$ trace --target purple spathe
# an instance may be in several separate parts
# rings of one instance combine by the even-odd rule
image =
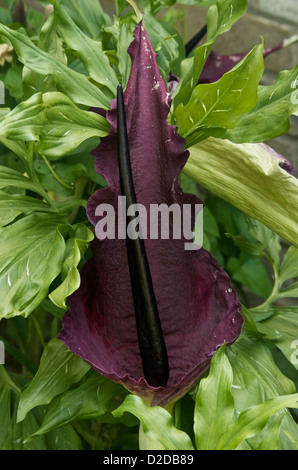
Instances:
[[[163,405],[170,401],[177,399],[189,390],[207,368],[214,353],[224,343],[231,344],[239,337],[243,323],[240,303],[228,276],[212,255],[203,248],[197,251],[184,251],[185,238],[178,239],[145,239],[145,247],[150,267],[154,290],[168,354],[170,373],[167,388],[149,386],[144,377],[138,343],[125,240],[113,239],[94,240],[92,247],[93,256],[81,269],[81,286],[69,299],[70,308],[63,318],[63,327],[59,337],[74,353],[81,357],[102,375],[122,384],[131,391],[141,396],[154,405]],[[156,63],[156,56],[141,22],[134,32],[134,40],[129,49],[132,61],[130,78],[124,95],[132,171],[137,200],[149,210],[151,204],[181,205],[201,203],[196,196],[182,193],[177,179],[190,154],[184,150],[185,142],[167,122],[169,110],[169,96]],[[99,204],[110,204],[117,210],[120,189],[117,153],[117,118],[116,101],[113,99],[107,118],[111,125],[110,132],[94,152],[96,170],[106,178],[108,186],[94,193],[88,201],[87,212],[90,221],[95,226],[98,220],[94,213]]]

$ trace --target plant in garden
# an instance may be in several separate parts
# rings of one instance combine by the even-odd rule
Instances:
[[[263,41],[246,54],[239,53],[236,60],[215,56],[212,44],[246,13],[246,0],[178,1],[208,8],[206,24],[196,48],[188,49],[174,26],[159,16],[177,2],[173,1],[115,1],[116,13],[112,21],[96,0],[50,0],[54,10],[32,30],[27,16],[24,25],[11,23],[10,17],[0,25],[1,43],[6,44],[13,61],[5,64],[5,76],[15,68],[20,72],[18,86],[7,87],[9,108],[1,108],[0,139],[2,146],[0,173],[0,240],[1,337],[8,362],[0,368],[0,409],[4,425],[0,431],[0,446],[4,449],[264,449],[297,449],[298,435],[295,410],[297,406],[297,307],[283,300],[297,297],[298,258],[297,219],[298,185],[291,163],[263,143],[288,131],[290,115],[298,113],[298,102],[292,97],[298,68],[281,72],[273,86],[260,86],[266,54],[275,52],[264,48]],[[204,198],[204,247],[194,251],[184,250],[185,239],[98,239],[96,227],[102,219],[96,208],[105,203],[115,208],[120,195],[147,208],[153,204],[189,204],[193,209],[203,188],[209,192]],[[297,38],[290,38],[274,49],[290,46]],[[125,221],[138,227],[136,213]]]

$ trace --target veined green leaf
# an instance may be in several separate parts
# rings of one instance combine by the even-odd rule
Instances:
[[[53,398],[67,390],[74,383],[78,382],[87,372],[91,368],[82,359],[75,355],[60,341],[56,339],[52,339],[47,345],[41,358],[40,366],[29,387],[24,390],[21,395],[19,405],[17,422],[22,421],[30,410],[37,406],[44,404],[48,404]]]
[[[64,223],[64,217],[56,214],[49,214],[33,213],[0,230],[0,287],[2,295],[0,318],[8,318],[18,315],[22,315],[26,317],[40,304],[47,294],[51,282],[57,277],[61,270],[65,247],[64,239],[58,227]]]
[[[196,49],[193,57],[185,59],[181,65],[181,74],[180,81],[175,91],[173,102],[174,109],[176,109],[180,103],[187,105],[193,90],[196,86],[205,63],[215,41],[218,36],[229,31],[233,24],[246,12],[247,6],[247,0],[218,0],[215,5],[213,5],[208,9],[207,18],[207,39],[206,43]]]
[[[253,108],[257,101],[257,93],[258,85],[264,70],[263,51],[263,45],[258,45],[230,71],[223,75],[217,82],[208,84],[200,84],[195,88],[187,105],[179,105],[175,112],[179,133],[182,136],[186,139],[186,147],[190,147],[207,136],[218,134],[218,129],[229,129],[234,127],[242,116]]]
[[[99,1],[89,0],[84,0],[84,3],[80,0],[61,0],[61,4],[64,10],[70,15],[74,22],[78,25],[81,30],[91,38],[100,39],[102,34],[102,26],[110,24],[110,19],[108,15],[104,11]]]
[[[27,150],[26,143],[21,141],[11,140],[4,137],[1,137],[1,143],[15,154],[24,162],[27,160]]]
[[[11,402],[12,388],[9,380],[10,380],[8,375],[5,370],[3,365],[0,365],[0,403],[1,421],[2,423],[0,429],[0,449],[2,449],[6,438],[11,420],[10,410],[11,408]]]
[[[295,283],[283,290],[279,291],[276,297],[279,298],[289,298],[298,297],[298,282]]]
[[[273,306],[274,314],[269,318],[261,322],[257,323],[258,330],[265,334],[283,353],[292,364],[294,367],[298,368],[298,310],[298,306],[288,307],[279,307]]]
[[[275,233],[263,224],[255,219],[248,218],[248,222],[249,228],[249,233],[257,240],[262,243],[265,248],[275,264],[276,267],[278,268],[280,264],[280,256],[281,248],[280,237]]]
[[[93,233],[84,224],[77,224],[73,229],[74,233],[67,241],[63,265],[61,274],[62,278],[62,283],[48,296],[54,304],[61,308],[67,308],[66,303],[66,298],[76,290],[77,290],[80,284],[80,275],[77,267],[83,255],[94,237]]]
[[[257,450],[268,450],[279,449],[279,439],[282,422],[284,418],[284,414],[282,413],[279,415],[275,415],[273,419],[268,420],[267,426],[263,429],[264,435],[259,444]]]
[[[18,141],[21,146],[22,141],[37,141],[36,147],[40,153],[46,156],[60,158],[73,151],[83,142],[92,137],[102,137],[108,134],[110,125],[104,117],[94,112],[82,110],[77,106],[65,95],[59,92],[50,92],[46,93],[38,93],[32,96],[27,100],[21,103],[3,117],[0,123],[0,140],[6,145],[8,141],[13,142],[12,150]],[[26,153],[26,149],[21,147],[20,152]]]
[[[146,12],[143,19],[144,27],[149,37],[154,49],[157,53],[157,63],[165,80],[166,80],[170,72],[176,73],[176,69],[172,66],[178,57],[182,57],[185,53],[185,48],[181,38],[175,28],[168,24],[154,17],[150,12]]]
[[[225,351],[229,360],[233,370],[233,382],[232,391],[234,399],[235,408],[237,415],[254,406],[261,404],[269,399],[295,393],[295,384],[282,373],[275,363],[266,341],[256,335],[255,331],[251,333],[247,331],[243,331],[241,337]],[[293,419],[287,410],[280,410],[285,416],[280,427],[278,449],[288,448],[292,448],[293,443],[291,435],[292,431],[295,433],[296,425]],[[254,439],[254,443],[260,442],[263,432]],[[259,328],[260,322],[254,324],[254,328]]]
[[[4,141],[7,140],[36,141],[40,137],[38,137],[44,124],[42,112],[42,96],[40,93],[33,96],[27,100],[22,102],[2,118],[0,122],[0,142],[4,137]]]
[[[262,144],[245,144],[239,145],[226,140],[209,138],[190,148],[190,158],[182,171],[207,189],[239,209],[251,217],[258,220],[292,244],[298,247],[297,235],[298,231],[298,217],[297,213],[298,195],[298,180],[278,165],[284,161],[271,149]]]
[[[298,392],[297,394],[281,396],[270,399],[258,405],[256,405],[242,412],[236,422],[229,427],[218,443],[217,450],[233,450],[243,441],[255,435],[263,429],[269,418],[282,409],[286,407],[294,408],[298,408]]]
[[[231,389],[233,381],[233,372],[230,364],[225,354],[225,346],[222,346],[212,358],[210,370],[208,377],[201,380],[196,397],[196,402],[194,422],[194,427],[196,442],[196,448],[199,450],[214,450],[219,440],[225,433],[227,428],[234,420],[234,401]]]
[[[28,414],[28,415],[22,423],[16,423],[17,405],[14,408],[12,419],[9,426],[5,442],[3,446],[2,450],[46,450],[47,448],[46,442],[44,436],[39,437],[38,436],[36,440],[29,443],[28,444],[24,442],[26,437],[31,434],[38,429],[38,423],[35,417],[32,413]],[[18,403],[17,402],[18,396],[14,399],[14,404]]]
[[[0,167],[0,189],[13,186],[14,187],[22,188],[36,192],[38,192],[38,189],[33,181],[28,177],[17,171],[2,165]]]
[[[47,408],[41,427],[31,438],[47,433],[60,427],[78,420],[89,419],[99,417],[114,410],[119,403],[119,398],[128,393],[122,386],[103,377],[95,371],[90,371],[91,373],[86,375],[86,380],[76,388],[66,391],[53,399]]]
[[[46,156],[59,158],[64,156],[74,150],[84,141],[92,137],[103,137],[108,134],[110,125],[106,119],[97,113],[82,110],[75,105],[68,97],[61,93],[55,92],[42,94],[43,109],[45,116],[45,121],[41,131],[41,141],[37,148],[40,153]]]
[[[63,92],[75,102],[87,106],[97,106],[107,110],[110,106],[110,101],[106,95],[96,86],[90,82],[86,76],[76,72],[53,58],[52,55],[40,49],[26,36],[18,31],[14,31],[3,25],[0,25],[0,36],[8,40],[13,46],[18,56],[18,59],[28,68],[42,75],[52,76],[58,89]]]
[[[265,340],[253,333],[247,331],[243,331],[240,337],[234,344],[227,348],[226,353],[233,370],[233,383],[232,390],[236,413],[238,414],[251,406],[259,404],[270,398],[295,393],[295,384],[287,377],[282,373],[275,363],[270,350]],[[259,329],[259,323],[256,323],[257,328]]]
[[[54,15],[50,15],[41,30],[37,46],[40,49],[51,55],[55,60],[67,66],[67,58],[63,46],[63,40],[58,34],[56,21]],[[48,75],[44,76],[24,66],[23,69],[23,81],[22,85],[24,94],[23,95],[23,100],[27,99],[34,94],[40,92],[56,91],[56,87],[55,82],[52,77]]]
[[[280,282],[283,283],[287,280],[292,279],[296,277],[298,277],[298,250],[296,247],[292,246],[286,252],[282,261],[280,273],[279,278],[280,278]]]
[[[54,5],[55,11],[55,15],[58,22],[58,29],[64,40],[69,47],[77,51],[78,55],[92,79],[108,88],[111,93],[109,93],[111,99],[116,96],[116,89],[118,84],[118,80],[116,74],[110,64],[108,59],[103,50],[101,42],[93,40],[89,37],[78,27],[58,0],[53,0],[50,2]]]
[[[57,213],[56,209],[45,202],[33,197],[23,195],[15,194],[9,194],[3,191],[0,191],[0,226],[2,227],[8,224],[14,220],[18,216],[22,214],[29,214],[33,212]]]
[[[266,300],[272,291],[272,282],[270,277],[263,263],[259,258],[255,257],[248,257],[247,259],[241,260],[231,257],[228,262],[228,267],[231,272],[231,276],[232,280],[237,281],[245,286],[247,286],[250,291],[262,298]]]
[[[125,89],[129,79],[131,68],[131,59],[128,53],[128,48],[133,39],[133,33],[129,29],[129,28],[126,24],[122,24],[121,27],[118,41],[117,42],[117,46],[118,68],[120,73],[122,77],[122,85],[123,89]]]
[[[251,142],[265,142],[287,133],[290,127],[290,122],[289,117],[298,112],[298,94],[297,90],[298,84],[297,80],[298,72],[298,65],[291,70],[280,72],[276,81],[273,85],[267,86],[260,86],[258,92],[258,99],[254,108],[244,115],[233,129],[221,133],[219,137],[226,138],[236,143]]]
[[[152,14],[156,14],[160,9],[168,7],[174,5],[176,2],[176,0],[152,0],[146,1],[148,0],[140,0],[139,2],[139,6],[142,10],[147,11],[151,11]]]
[[[134,415],[140,420],[145,438],[140,444],[141,450],[193,450],[193,446],[189,437],[186,433],[175,428],[171,414],[163,408],[158,406],[151,407],[146,405],[140,397],[132,395],[128,395],[122,405],[115,410],[112,414],[116,417],[120,417],[123,413],[128,412]]]
[[[231,238],[236,246],[242,251],[252,256],[262,257],[265,253],[265,250],[263,246],[260,242],[254,242],[250,240],[244,235],[237,235],[235,236],[231,234],[227,233],[225,235],[229,238]]]

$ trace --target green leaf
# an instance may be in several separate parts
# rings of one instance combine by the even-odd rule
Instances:
[[[38,36],[40,32],[45,21],[45,19],[44,14],[37,10],[33,8],[29,8],[29,10],[27,14],[27,22],[29,26],[33,27],[33,28]]]
[[[279,298],[289,298],[298,297],[298,281],[287,288],[282,290],[277,293],[276,297]]]
[[[35,184],[31,179],[25,176],[21,173],[13,169],[0,165],[0,188],[14,187],[18,188],[22,188],[33,191],[38,192],[37,186]]]
[[[265,334],[283,353],[287,359],[291,362],[294,367],[298,368],[298,337],[297,333],[298,329],[298,307],[278,307],[274,306],[274,315],[263,321],[257,323],[258,330]]]
[[[0,7],[0,22],[6,25],[8,25],[12,23],[13,21],[12,15],[9,9]]]
[[[249,218],[248,221],[249,227],[249,231],[250,235],[263,244],[267,251],[269,255],[272,259],[276,267],[279,267],[280,263],[280,254],[281,250],[280,237],[275,233],[259,221],[255,219]]]
[[[6,339],[0,336],[0,341],[2,341],[4,345],[5,349],[5,353],[6,353],[11,357],[15,359],[19,364],[23,366],[30,372],[34,374],[36,373],[37,369],[36,364],[31,360],[29,356],[20,350],[19,347],[14,346],[11,341],[9,341]]]
[[[92,241],[94,237],[93,233],[84,224],[77,224],[73,229],[73,233],[66,243],[66,247],[61,275],[62,277],[62,283],[48,296],[54,304],[61,308],[67,308],[66,303],[66,298],[78,289],[80,285],[80,275],[77,267],[88,247],[90,242]]]
[[[237,235],[235,236],[231,234],[227,233],[225,235],[229,238],[231,238],[236,246],[242,251],[247,254],[251,256],[255,256],[260,257],[264,256],[265,252],[263,245],[259,242],[254,242],[250,240],[244,235]]]
[[[11,415],[10,411],[11,407],[12,391],[11,386],[9,382],[9,378],[5,370],[3,365],[0,365],[0,412],[1,416],[0,439],[0,449],[2,449],[5,441],[11,420]]]
[[[190,147],[207,136],[214,135],[220,135],[221,129],[234,128],[241,117],[254,107],[257,101],[257,91],[259,82],[264,70],[263,57],[263,45],[258,45],[230,71],[224,74],[217,82],[208,84],[200,84],[195,88],[187,105],[179,105],[175,112],[179,134],[186,139],[186,146]]]
[[[38,429],[39,425],[35,417],[32,413],[29,413],[24,420],[20,423],[16,423],[16,412],[17,408],[15,406],[14,412],[4,445],[2,450],[47,450],[46,442],[43,436],[39,437],[35,440],[31,442],[27,443],[25,442],[27,437],[34,433]]]
[[[73,427],[70,425],[55,430],[47,434],[45,438],[47,450],[72,450],[70,451],[79,450],[83,450],[86,448],[82,442],[80,437]],[[30,445],[32,439],[27,438],[25,442],[29,444],[26,445]]]
[[[298,231],[297,207],[298,201],[298,180],[280,167],[279,163],[283,161],[273,150],[262,144],[237,144],[224,140],[209,138],[190,148],[190,157],[184,168],[183,172],[214,194],[225,200],[251,217],[258,220],[292,244],[298,247],[297,235]]]
[[[234,376],[232,390],[237,415],[246,410],[262,403],[269,399],[295,393],[295,384],[285,376],[276,365],[274,361],[268,345],[268,340],[264,340],[254,332],[243,331],[239,339],[225,351],[232,367]],[[293,447],[293,434],[297,433],[297,427],[291,415],[286,410],[286,414],[281,424],[279,438],[278,449],[289,449]],[[265,429],[252,440],[248,442],[257,448],[265,433]],[[259,329],[259,322],[255,324]],[[284,409],[280,411],[284,414]]]
[[[272,291],[272,283],[267,271],[262,262],[259,258],[255,257],[249,257],[243,261],[235,260],[235,258],[231,258],[228,262],[228,266],[231,271],[231,276],[233,280],[238,282],[248,287],[250,291],[259,296],[265,299],[269,296]]]
[[[42,97],[40,93],[34,95],[26,101],[22,102],[0,120],[0,140],[5,144],[6,140],[2,139],[32,141],[38,140],[38,137],[44,123],[42,113]]]
[[[92,137],[103,137],[108,134],[110,125],[106,119],[97,113],[82,110],[73,103],[68,97],[61,93],[55,92],[50,92],[42,95],[43,110],[45,117],[45,121],[40,133],[41,137],[41,141],[37,148],[40,153],[46,156],[54,158],[60,158],[73,151],[84,141]]]
[[[295,246],[291,246],[287,251],[284,256],[281,266],[280,273],[279,277],[281,284],[288,280],[298,277],[298,250]]]
[[[40,33],[37,45],[39,49],[48,53],[56,60],[64,65],[67,65],[67,59],[63,47],[63,41],[57,32],[57,27],[54,15],[51,14],[43,26]],[[51,76],[44,76],[24,66],[23,69],[23,81],[22,86],[24,93],[23,100],[27,99],[34,94],[39,92],[56,91],[56,87],[55,82]]]
[[[8,318],[18,315],[22,315],[26,317],[40,304],[47,294],[51,282],[57,277],[61,270],[65,246],[65,241],[58,227],[64,222],[64,217],[60,215],[35,213],[27,216],[8,226],[0,229],[0,287],[2,295],[2,300],[0,312],[0,318]]]
[[[62,159],[58,161],[53,161],[49,162],[44,156],[41,158],[35,159],[34,164],[35,171],[38,173],[38,178],[43,187],[46,191],[55,193],[62,196],[74,196],[75,186],[76,181],[81,177],[84,178],[87,174],[86,168],[82,163],[74,161]],[[75,199],[68,199],[69,203],[73,202],[72,208],[74,207]],[[56,207],[61,207],[61,203],[55,202]],[[76,205],[82,205],[80,200],[78,200]],[[60,210],[63,211],[62,207]]]
[[[221,136],[237,143],[252,142],[265,142],[287,133],[290,127],[290,116],[298,112],[297,87],[298,65],[291,70],[280,72],[276,81],[273,85],[267,86],[260,86],[258,92],[258,100],[255,107],[241,118],[236,127],[230,130],[225,131]]]
[[[23,93],[22,86],[22,75],[23,67],[21,66],[14,66],[9,68],[7,72],[3,81],[5,86],[9,91],[10,96],[13,97],[18,100],[22,98]]]
[[[18,59],[27,67],[35,72],[45,76],[51,75],[56,84],[57,88],[68,96],[76,103],[88,106],[97,106],[104,109],[109,109],[110,105],[110,101],[102,91],[88,80],[86,76],[76,72],[55,59],[48,53],[43,51],[33,44],[30,39],[20,32],[11,30],[4,25],[0,25],[0,36],[11,42],[18,56]]]
[[[48,406],[41,426],[31,438],[47,433],[62,426],[81,420],[95,418],[99,417],[115,409],[118,405],[123,395],[127,393],[123,387],[103,377],[94,371],[90,371],[91,373],[87,375],[86,380],[76,388],[67,391],[60,395],[55,397]]]
[[[122,78],[122,86],[124,90],[127,85],[129,79],[131,68],[131,59],[128,53],[128,48],[133,39],[133,33],[126,24],[122,24],[121,27],[119,37],[117,43],[118,68]]]
[[[143,0],[139,1],[140,5],[139,5],[141,9],[145,9],[143,10],[147,11],[151,10],[152,14],[156,14],[160,9],[168,7],[174,5],[176,2],[176,0],[150,0],[148,1]]]
[[[170,72],[175,73],[177,69],[173,68],[173,64],[178,57],[182,58],[185,53],[185,48],[183,42],[176,29],[167,23],[157,19],[150,12],[146,12],[143,19],[144,27],[149,37],[153,47],[157,54],[157,63],[165,80],[166,80]]]
[[[9,194],[3,191],[0,191],[0,226],[2,227],[8,224],[14,220],[18,216],[22,214],[26,214],[27,215],[33,212],[37,212],[54,213],[58,211],[54,208],[47,203],[33,197],[16,194]]]
[[[75,355],[60,341],[56,339],[52,339],[47,345],[42,355],[39,368],[29,387],[24,390],[21,394],[17,420],[18,422],[22,421],[30,410],[37,406],[47,404],[56,396],[66,391],[73,384],[77,382],[86,374],[90,367],[82,359]]]
[[[284,414],[282,414],[274,416],[274,419],[268,420],[268,422],[265,428],[264,429],[264,436],[258,446],[257,450],[271,450],[278,449],[279,447],[279,438],[281,427],[282,421],[284,418]]]
[[[44,438],[39,438],[34,442],[29,445],[24,444],[25,438],[31,433],[38,429],[38,425],[34,416],[30,414],[23,423],[16,423],[16,414],[20,391],[11,379],[3,366],[0,366],[0,402],[1,418],[2,424],[0,430],[0,450],[39,450],[46,449]]]
[[[295,384],[283,374],[274,362],[272,355],[267,342],[254,333],[243,331],[239,339],[227,349],[226,353],[233,370],[233,384],[232,391],[234,399],[236,413],[238,414],[251,406],[259,404],[268,399],[273,397],[295,393]]]
[[[73,20],[81,30],[91,38],[100,39],[102,32],[102,27],[110,24],[110,19],[108,15],[104,13],[104,11],[99,1],[89,0],[84,0],[84,3],[80,0],[62,0],[61,4],[64,10],[70,15]]]
[[[194,419],[194,427],[196,442],[196,448],[199,450],[214,450],[219,440],[224,434],[227,428],[234,419],[234,400],[231,391],[233,380],[233,372],[230,364],[225,354],[225,346],[222,346],[212,358],[210,370],[208,377],[201,380],[196,397],[196,403]]]
[[[217,450],[233,450],[243,441],[259,433],[264,427],[270,417],[285,407],[298,408],[298,392],[297,394],[281,396],[270,399],[258,405],[256,405],[242,412],[236,422],[229,427],[218,443]]]
[[[60,2],[56,0],[51,1],[55,9],[55,15],[58,22],[58,29],[66,44],[72,49],[78,52],[78,55],[92,79],[98,83],[107,87],[112,93],[109,93],[111,99],[116,96],[116,89],[118,84],[118,80],[116,74],[110,64],[108,59],[103,50],[101,42],[93,40],[80,29],[68,14],[66,10],[61,6]]]
[[[3,117],[0,123],[0,140],[5,144],[10,140],[37,141],[36,147],[39,152],[46,156],[60,158],[76,149],[81,143],[93,137],[103,137],[108,134],[110,125],[106,119],[97,113],[82,110],[71,101],[64,93],[54,92],[42,93],[37,93],[17,106],[10,112]]]
[[[158,406],[151,407],[146,405],[140,397],[132,395],[128,395],[122,405],[113,412],[114,417],[121,417],[125,412],[129,412],[138,418],[141,423],[144,435],[144,440],[141,444],[141,450],[193,450],[193,446],[189,437],[186,433],[175,428],[171,414],[163,408]]]
[[[123,11],[128,7],[126,0],[115,0],[116,14],[118,18],[122,12]]]
[[[196,49],[195,49],[193,57],[185,59],[181,64],[181,74],[180,81],[175,91],[175,94],[173,100],[174,109],[176,109],[180,103],[186,105],[190,98],[193,90],[197,85],[200,75],[208,56],[217,37],[222,34],[229,31],[233,24],[246,12],[247,6],[247,0],[218,0],[215,5],[210,7],[207,14],[207,39],[206,43]]]

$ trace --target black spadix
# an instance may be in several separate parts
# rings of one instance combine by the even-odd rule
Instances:
[[[126,246],[134,305],[137,330],[144,375],[149,385],[156,387],[161,386],[166,387],[169,376],[169,369],[167,352],[161,325],[148,261],[144,241],[142,238],[131,239],[126,236]],[[137,203],[131,167],[126,121],[125,109],[123,92],[121,84],[117,90],[117,133],[118,155],[121,195],[126,197],[126,209],[130,206]],[[126,227],[133,218],[126,214]]]
[[[205,25],[193,38],[189,40],[185,46],[185,54],[187,57],[190,53],[197,45],[205,35],[207,32],[207,25]]]

